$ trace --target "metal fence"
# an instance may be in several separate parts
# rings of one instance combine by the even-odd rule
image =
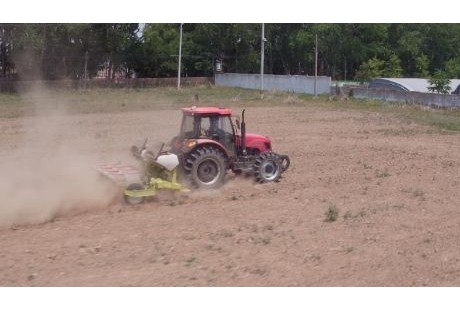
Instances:
[[[343,91],[343,92],[355,98],[362,99],[374,99],[391,102],[399,102],[411,104],[415,104],[444,109],[455,108],[460,108],[460,95],[445,94],[414,92],[405,92],[393,90],[361,87],[350,87]]]
[[[0,80],[0,92],[7,92],[11,93],[20,92],[25,92],[33,89],[37,87],[44,87],[47,89],[77,89],[110,88],[144,88],[167,87],[177,87],[177,78],[134,78],[132,79],[122,79],[116,80],[102,79],[80,80],[53,80],[31,81],[22,81]],[[181,77],[181,87],[188,87],[192,86],[214,84],[214,77]]]

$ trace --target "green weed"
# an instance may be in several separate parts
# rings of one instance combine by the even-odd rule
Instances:
[[[325,221],[328,222],[333,222],[337,220],[339,214],[339,210],[338,209],[335,205],[336,204],[330,204],[326,212],[325,213]]]
[[[379,178],[382,178],[391,176],[391,175],[386,169],[383,171],[377,170],[376,172],[376,176]]]

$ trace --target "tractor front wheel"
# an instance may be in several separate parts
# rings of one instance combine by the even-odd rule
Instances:
[[[282,170],[280,157],[276,154],[272,152],[264,152],[257,157],[253,166],[253,170],[257,182],[261,183],[278,181],[281,176],[281,170]]]
[[[226,173],[225,156],[221,151],[214,147],[206,146],[194,150],[191,152],[185,161],[184,169],[190,176],[193,183],[199,188],[210,189],[219,187],[224,183],[225,173]]]

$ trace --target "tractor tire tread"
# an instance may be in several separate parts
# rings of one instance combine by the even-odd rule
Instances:
[[[280,165],[280,156],[273,152],[268,151],[270,152],[265,152],[260,154],[256,159],[253,165],[253,172],[255,177],[255,181],[258,183],[264,183],[269,182],[263,176],[261,172],[261,168],[263,163],[268,160],[268,161],[272,161],[276,162],[277,165]],[[277,176],[271,181],[274,182],[278,181],[281,176],[281,171],[279,171]],[[278,168],[281,169],[281,167]]]

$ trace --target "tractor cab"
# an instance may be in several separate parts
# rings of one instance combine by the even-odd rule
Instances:
[[[236,141],[235,139],[237,130],[234,126],[231,117],[232,117],[232,113],[231,109],[210,107],[193,107],[182,109],[183,113],[183,118],[179,136],[177,141],[185,142],[185,145],[193,145],[212,142],[217,143],[225,150],[228,156],[235,156],[236,152]]]

